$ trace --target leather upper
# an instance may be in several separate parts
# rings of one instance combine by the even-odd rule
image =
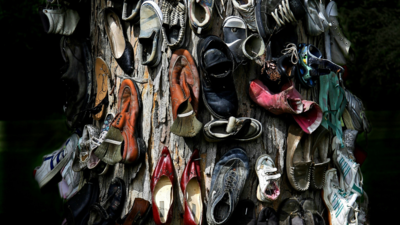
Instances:
[[[188,50],[183,49],[179,49],[174,52],[171,58],[170,63],[169,71],[170,79],[170,87],[172,107],[173,117],[174,121],[177,116],[179,107],[184,101],[189,101],[193,108],[196,115],[198,111],[199,98],[200,92],[200,83],[196,65]]]
[[[173,208],[174,208],[173,204],[174,204],[172,199],[171,207],[169,209],[166,222],[162,223],[160,220],[159,211],[156,203],[154,197],[154,190],[157,184],[157,183],[162,176],[167,176],[169,179],[172,185],[172,189],[174,189],[174,179],[175,181],[174,173],[174,169],[173,164],[170,153],[167,147],[165,146],[162,151],[161,154],[160,158],[156,166],[152,176],[150,185],[152,196],[152,201],[153,217],[154,221],[157,225],[164,224],[169,224],[172,222]]]
[[[202,71],[201,80],[202,80],[203,100],[205,105],[212,115],[220,119],[227,118],[231,116],[235,116],[238,106],[238,101],[232,73],[235,65],[233,54],[222,40],[215,36],[207,36],[198,46],[199,65]]]
[[[139,113],[141,106],[140,94],[137,87],[133,80],[129,79],[125,79],[121,84],[118,95],[118,112],[119,112],[116,116],[112,126],[119,129],[124,137],[124,147],[122,157],[122,162],[127,163],[133,163],[137,161],[140,157],[140,150],[137,141],[137,135],[136,124],[138,119]]]
[[[186,187],[188,183],[191,179],[196,179],[198,182],[199,187],[201,187],[200,183],[201,177],[201,171],[200,164],[198,159],[200,158],[199,151],[198,149],[195,149],[192,154],[182,174],[180,185],[183,194],[184,204],[184,224],[187,225],[198,225],[195,222],[194,216],[193,216],[192,212],[187,203],[186,194]],[[199,224],[202,224],[201,220]]]
[[[135,198],[132,208],[128,214],[123,224],[124,225],[142,225],[149,216],[151,208],[150,209],[151,205],[150,202],[144,199],[140,198]]]

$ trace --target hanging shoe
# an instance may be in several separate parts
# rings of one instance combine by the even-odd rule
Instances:
[[[224,41],[234,56],[236,64],[238,65],[244,62],[245,60],[243,56],[244,56],[240,46],[247,37],[247,29],[246,25],[244,21],[241,17],[235,16],[228,16],[224,21],[222,26],[223,28],[224,37]]]
[[[325,179],[325,174],[329,167],[330,158],[326,158],[328,157],[329,146],[330,134],[328,130],[321,126],[313,133],[313,144],[311,152],[311,155],[313,163],[313,169],[311,173],[311,186],[315,189],[322,189],[324,185]]]
[[[293,188],[298,191],[304,191],[308,189],[310,185],[310,177],[312,169],[312,162],[310,156],[312,137],[313,136],[305,134],[297,125],[293,124],[289,126],[287,142],[286,165],[286,170],[289,181]]]
[[[261,81],[256,79],[256,80],[251,81],[249,91],[250,98],[256,103],[260,106],[266,109],[275,115],[279,115],[285,113],[292,114],[293,117],[298,124],[305,133],[310,134],[316,130],[321,123],[322,119],[322,112],[319,106],[314,101],[303,100],[303,98],[294,87],[293,82],[289,82],[284,85],[281,92],[276,94],[272,93]]]
[[[274,0],[270,1],[256,0],[255,17],[257,30],[261,37],[267,42],[271,35],[280,31],[284,28],[286,24],[295,23],[303,18],[307,14],[300,0]]]
[[[200,170],[201,172],[199,158],[200,160],[199,150],[195,149],[192,154],[182,174],[180,185],[182,192],[184,200],[184,213],[183,217],[184,221],[184,224],[202,224],[203,212],[203,206],[201,192],[201,188],[200,181],[201,177]]]
[[[59,34],[67,36],[71,35],[74,31],[80,19],[79,14],[74,10],[62,7],[57,9],[40,9],[39,12],[45,32],[49,34]]]
[[[346,58],[348,58],[350,49],[351,43],[346,37],[345,38],[341,29],[337,18],[339,14],[338,15],[337,5],[335,1],[330,1],[326,8],[326,12],[328,21],[331,25],[329,28],[330,42],[326,49],[327,55],[330,54],[332,62],[336,63],[340,65],[346,65]]]
[[[140,7],[143,1],[144,0],[124,0],[122,14],[122,20],[126,21],[130,21],[134,24],[138,23],[140,18]]]
[[[249,29],[253,31],[253,32],[257,31],[255,17],[255,11],[254,13],[255,7],[255,0],[232,0],[232,3],[234,7],[239,13],[242,17],[246,23]]]
[[[362,189],[363,181],[363,176],[361,170],[360,165],[348,157],[346,152],[344,153],[344,149],[339,149],[335,143],[336,141],[336,137],[332,140],[333,157],[333,161],[338,170],[340,174],[340,186],[344,191],[349,193],[352,192],[362,197],[363,191],[363,187]]]
[[[337,225],[348,224],[348,220],[349,214],[358,196],[357,194],[350,193],[349,195],[343,190],[339,188],[339,184],[336,169],[332,168],[327,171],[325,180],[326,180],[323,190],[321,193],[324,202],[328,210],[328,220],[329,224],[333,225]]]
[[[137,125],[139,117],[139,113],[141,110],[142,105],[140,93],[135,81],[128,79],[124,79],[121,84],[118,95],[118,113],[115,118],[111,126],[120,130],[123,137],[124,142],[121,162],[129,164],[130,163],[136,163],[143,159],[146,150],[146,146],[142,138],[138,137],[138,132]],[[109,136],[110,130],[107,135]]]
[[[213,24],[212,16],[213,12],[214,0],[189,0],[188,3],[188,9],[189,23],[191,28],[195,34],[203,34],[210,30]]]
[[[152,1],[144,1],[140,9],[140,31],[138,39],[141,46],[141,51],[139,52],[139,56],[142,57],[142,65],[146,65],[150,67],[156,67],[160,63],[161,59],[162,51],[161,53],[162,40],[161,27],[163,23],[163,17],[162,13],[160,9],[156,3]]]
[[[106,31],[108,38],[112,54],[116,60],[118,64],[125,73],[129,75],[132,74],[134,67],[134,61],[133,50],[132,46],[129,41],[126,40],[122,26],[118,15],[114,11],[114,9],[110,8],[105,8],[103,14],[104,27]]]
[[[346,99],[348,103],[343,113],[343,120],[347,128],[355,130],[362,132],[369,133],[371,129],[369,122],[366,116],[365,109],[363,103],[359,98],[354,95],[347,89],[346,88],[345,93]]]
[[[207,224],[212,225],[223,224],[229,221],[229,219],[232,215],[237,204],[241,193],[242,192],[249,173],[249,160],[245,151],[241,148],[233,148],[224,154],[214,168],[208,199],[209,199],[208,203],[206,217],[207,215]]]
[[[77,134],[73,134],[70,138],[67,139],[65,143],[61,147],[61,148],[48,155],[43,156],[43,161],[42,165],[35,168],[33,174],[35,179],[38,183],[40,188],[44,186],[66,165],[75,151],[78,145],[79,138]]]
[[[279,225],[304,225],[308,224],[305,220],[304,210],[301,204],[297,198],[293,197],[291,198],[285,199],[285,200],[281,202],[278,209],[279,221]]]
[[[88,124],[84,128],[82,133],[82,137],[79,139],[78,150],[75,155],[75,156],[72,167],[75,172],[78,172],[83,170],[87,168],[91,169],[95,167],[99,162],[99,159],[94,155],[93,150],[97,148],[99,146],[92,141],[97,138],[100,132],[100,131],[96,126]]]
[[[305,7],[308,11],[307,15],[305,17],[305,27],[306,33],[310,36],[317,36],[324,32],[327,32],[329,28],[329,22],[327,21],[327,17],[328,17],[325,10],[325,1],[315,0],[306,0],[304,1]]]
[[[274,162],[270,156],[266,154],[263,154],[257,159],[255,167],[256,173],[258,177],[259,183],[257,190],[257,199],[262,202],[270,202],[274,201],[278,198],[280,194],[280,190],[279,186],[281,174],[277,172],[277,169]]]
[[[203,100],[205,106],[213,116],[219,119],[225,119],[235,115],[238,108],[238,100],[233,79],[233,71],[235,67],[234,58],[233,54],[222,40],[215,36],[208,36],[199,43],[198,48],[199,66],[202,72],[201,80]]]
[[[135,197],[134,201],[133,206],[126,216],[127,217],[122,219],[123,223],[119,223],[117,224],[126,225],[144,225],[150,216],[152,207],[149,201],[148,201],[144,199]]]
[[[187,16],[186,17],[187,11],[186,1],[178,1],[166,0],[162,2],[162,6],[161,8],[163,15],[162,33],[165,41],[170,48],[181,48],[185,41],[186,26]]]
[[[204,136],[207,142],[218,142],[226,140],[247,141],[255,140],[261,135],[262,131],[262,124],[257,120],[252,118],[244,117],[234,118],[236,117],[230,117],[229,120],[222,119],[218,120],[211,121],[204,126]]]
[[[168,148],[164,147],[162,151],[158,162],[153,172],[150,185],[152,197],[152,204],[153,216],[154,222],[158,225],[170,224],[172,221],[174,197],[174,193],[173,189],[174,185],[174,169],[173,164]]]
[[[319,213],[318,208],[313,198],[307,198],[303,200],[302,199],[301,203],[304,210],[305,217],[309,224],[318,225],[325,225],[325,221],[322,216],[320,212]]]
[[[277,213],[273,208],[269,207],[266,207],[261,210],[257,219],[258,220],[254,220],[253,223],[249,223],[248,225],[279,225],[279,218]]]
[[[108,89],[108,80],[111,75],[110,71],[106,63],[102,58],[98,57],[97,59],[96,57],[95,67],[96,85],[97,87],[95,104],[95,108],[99,108],[97,113],[91,113],[95,115],[93,115],[93,119],[98,120],[102,119],[104,117],[105,111],[106,106],[107,108],[108,100],[108,95],[107,97]]]
[[[172,106],[173,118],[174,121],[170,128],[171,132],[178,136],[187,137],[192,137],[198,134],[202,128],[202,124],[196,117],[198,110],[200,86],[199,78],[195,62],[189,52],[184,49],[180,49],[173,52],[170,62],[169,73],[170,89]]]

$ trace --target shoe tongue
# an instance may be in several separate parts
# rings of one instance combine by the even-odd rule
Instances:
[[[216,75],[217,77],[222,74],[226,75],[228,71],[230,71],[232,67],[232,60],[229,59],[226,54],[225,54],[221,51],[218,49],[210,49],[205,52],[204,56],[204,60],[205,68],[208,72],[214,76]]]

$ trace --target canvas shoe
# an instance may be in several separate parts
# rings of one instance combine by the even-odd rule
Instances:
[[[212,177],[206,216],[207,216],[207,224],[212,225],[223,224],[227,222],[232,215],[235,208],[239,200],[240,195],[243,189],[249,173],[249,160],[245,151],[240,148],[233,148],[223,155],[220,160],[216,165],[213,172]]]
[[[344,153],[336,147],[333,146],[333,160],[335,165],[340,173],[340,187],[347,192],[353,192],[360,196],[363,194],[362,183],[363,185],[363,178],[360,166],[359,164],[352,160]],[[332,140],[335,146],[336,137]]]
[[[189,21],[190,26],[194,33],[199,34],[203,34],[210,29],[211,29],[212,25],[212,16],[213,12],[214,0],[189,0],[188,3],[188,11]]]
[[[209,142],[217,142],[225,140],[250,141],[257,138],[261,135],[262,131],[262,124],[257,120],[252,118],[244,117],[234,118],[236,117],[230,117],[229,120],[215,120],[211,121],[204,126],[204,133],[205,139]]]
[[[334,168],[327,171],[325,180],[326,180],[322,193],[321,193],[325,204],[329,212],[328,217],[330,225],[339,225],[348,224],[349,220],[348,219],[349,214],[358,196],[357,194],[350,193],[349,195],[343,190],[339,188],[339,186],[336,169]]]
[[[248,28],[254,32],[257,31],[255,17],[255,0],[232,0],[233,5],[235,9],[239,12],[242,17],[247,24]]]
[[[304,9],[300,0],[273,0],[269,1],[261,0],[256,0],[255,18],[257,30],[261,37],[266,41],[270,38],[271,35],[280,31],[286,25],[291,23],[295,23],[300,20],[306,15],[306,11]]]
[[[140,32],[138,37],[141,48],[139,54],[142,59],[142,65],[146,65],[150,67],[156,67],[161,60],[161,51],[162,41],[161,26],[163,23],[163,16],[161,11],[159,7],[155,2],[151,1],[144,1],[140,9]]]
[[[174,48],[178,48],[182,46],[185,41],[185,36],[187,16],[186,17],[187,11],[186,1],[164,0],[162,3],[161,12],[162,10],[163,17],[162,32],[164,39],[169,47]]]
[[[51,180],[66,164],[71,158],[71,156],[75,151],[77,147],[79,138],[77,134],[73,134],[70,138],[69,137],[61,148],[48,155],[43,156],[43,161],[42,165],[34,169],[34,176],[40,187],[41,188]]]
[[[66,165],[62,168],[60,172],[62,177],[62,181],[58,184],[61,197],[66,200],[70,199],[73,195],[79,191],[79,184],[81,176],[80,172],[75,172],[72,168],[73,163],[73,159],[75,158],[76,151],[74,151],[71,156],[71,158]]]
[[[257,160],[255,169],[259,180],[259,184],[257,188],[257,200],[264,202],[271,202],[277,199],[280,193],[279,182],[281,175],[280,173],[277,173],[277,169],[274,162],[270,156],[266,154],[262,154]]]
[[[122,15],[122,20],[128,21],[132,21],[132,23],[136,23],[139,21],[140,17],[140,7],[143,1],[144,0],[124,0]]]

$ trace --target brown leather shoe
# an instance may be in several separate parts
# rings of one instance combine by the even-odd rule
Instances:
[[[171,132],[179,136],[188,137],[193,137],[202,129],[202,123],[197,120],[196,115],[198,111],[199,97],[200,88],[199,87],[199,78],[197,69],[194,61],[188,50],[180,49],[174,52],[171,58],[169,70],[170,86],[173,116],[174,122],[171,127]]]
[[[138,161],[144,155],[145,151],[145,145],[143,139],[139,138],[137,134],[137,121],[142,104],[141,101],[139,89],[134,81],[130,79],[125,79],[121,84],[118,95],[118,113],[115,118],[112,126],[120,130],[124,139],[124,144],[121,163],[134,163]]]
[[[150,214],[151,209],[151,205],[150,202],[141,198],[135,198],[134,203],[132,208],[128,214],[123,224],[124,225],[143,225],[146,221]]]

